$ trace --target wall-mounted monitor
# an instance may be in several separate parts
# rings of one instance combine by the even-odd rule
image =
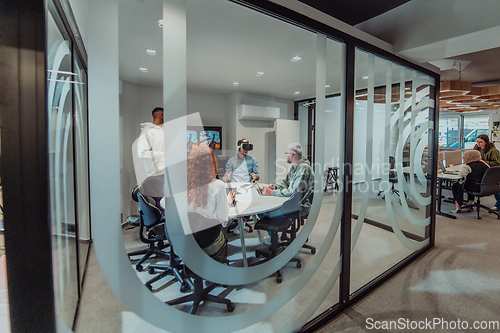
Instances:
[[[187,142],[189,146],[195,144],[200,145],[204,145],[210,147],[216,154],[220,154],[222,151],[222,127],[218,126],[187,126]]]

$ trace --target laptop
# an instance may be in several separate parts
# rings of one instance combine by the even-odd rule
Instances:
[[[438,160],[438,163],[441,169],[444,174],[452,174],[457,175],[458,173],[458,171],[449,171],[446,169],[442,160]]]

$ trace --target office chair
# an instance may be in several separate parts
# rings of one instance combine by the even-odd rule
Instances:
[[[479,212],[481,207],[485,208],[488,212],[496,214],[498,219],[500,219],[500,212],[492,210],[488,207],[481,204],[479,199],[482,197],[489,196],[500,192],[500,166],[497,166],[488,168],[482,178],[481,183],[477,183],[468,181],[466,183],[477,184],[481,187],[477,192],[464,189],[465,192],[474,196],[477,197],[477,201],[472,205],[465,206],[466,208],[471,207],[476,207],[477,213],[477,219],[481,219]]]
[[[140,218],[141,217],[137,214],[133,215],[129,215],[126,220],[127,222],[130,226],[127,230],[132,229],[139,226],[140,222],[139,223]],[[131,195],[132,199],[136,202],[138,202],[138,198],[137,196],[139,192],[139,185],[138,185],[132,190]]]
[[[255,224],[254,229],[257,230],[264,230],[271,233],[271,243],[268,248],[270,252],[259,249],[256,249],[255,253],[256,257],[265,257],[264,261],[270,260],[278,255],[282,251],[284,247],[289,245],[291,241],[279,242],[278,237],[278,233],[285,233],[293,225],[295,221],[300,221],[300,214],[301,208],[300,203],[302,195],[302,191],[297,191],[293,196],[282,204],[281,211],[284,217],[274,217],[264,216]],[[299,258],[292,258],[289,262],[295,262],[297,268],[301,268],[301,263]],[[282,283],[282,275],[280,270],[276,271],[277,283]]]
[[[295,239],[298,232],[303,224],[304,226],[305,221],[308,217],[309,213],[309,209],[305,209],[301,206],[301,211],[298,218],[286,232],[281,234],[281,240],[286,242],[282,245],[287,246]],[[315,254],[317,249],[313,246],[308,244],[303,244],[301,248],[309,249],[311,252],[311,254]],[[299,189],[301,197],[306,193],[307,193],[307,189],[304,189],[303,186],[300,186]],[[314,189],[310,194],[309,202],[313,203]],[[306,242],[309,240],[307,238]]]
[[[395,184],[399,182],[398,181],[397,172],[395,171],[391,171],[396,169],[395,161],[395,157],[391,156],[389,156],[389,181],[391,184],[391,191],[398,196],[400,197],[399,192],[396,188],[395,190]],[[383,193],[386,192],[382,190],[378,192],[377,196],[379,196]],[[385,199],[385,195],[382,195],[381,199]]]
[[[167,239],[163,232],[161,224],[165,223],[164,222],[163,214],[156,205],[156,202],[153,198],[146,196],[139,192],[138,195],[140,223],[139,226],[139,235],[140,239],[143,243],[148,244],[148,248],[142,257],[136,265],[136,271],[142,271],[143,269],[142,263],[148,259],[153,255],[158,256],[168,256],[168,253],[161,250],[168,246],[163,242]],[[138,251],[127,254],[130,256],[142,254],[142,251]]]
[[[339,190],[338,179],[338,173],[339,167],[335,166],[336,167],[328,167],[325,177],[325,183],[324,192],[327,192],[328,186],[332,185],[332,189],[337,191]]]
[[[220,262],[226,263],[227,251],[227,240],[225,237],[222,226],[218,220],[206,218],[196,213],[188,213],[191,230],[200,230],[192,234],[199,245],[211,258]],[[203,288],[203,278],[197,275],[184,265],[183,276],[194,280],[194,288],[191,294],[172,300],[165,302],[170,305],[174,305],[193,301],[190,313],[195,314],[199,306],[200,302],[214,302],[226,305],[228,311],[233,313],[235,306],[230,300],[223,297],[208,294],[219,285],[215,283],[211,283],[208,287]],[[221,246],[213,246],[218,243]]]

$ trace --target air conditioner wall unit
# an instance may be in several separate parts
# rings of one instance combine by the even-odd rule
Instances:
[[[280,109],[277,107],[265,107],[249,105],[241,104],[238,107],[238,119],[243,120],[254,120],[269,121],[273,121],[279,118],[280,113]]]

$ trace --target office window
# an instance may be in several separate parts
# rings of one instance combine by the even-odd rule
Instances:
[[[439,148],[458,148],[459,140],[459,117],[440,118],[439,122]]]
[[[463,116],[464,120],[463,121],[463,141],[462,149],[472,149],[476,143],[476,139],[479,135],[483,134],[488,135],[491,141],[494,138],[490,137],[489,128],[489,115],[483,116]]]

